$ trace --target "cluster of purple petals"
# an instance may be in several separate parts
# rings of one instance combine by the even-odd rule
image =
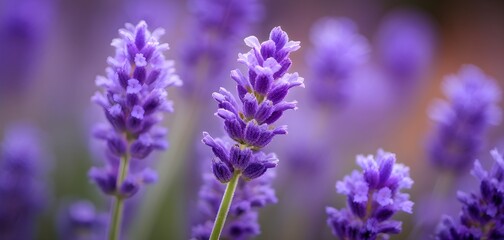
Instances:
[[[336,184],[336,189],[338,193],[343,194],[347,196],[347,208],[339,210],[329,207],[326,210],[328,217],[327,223],[331,228],[334,235],[342,239],[376,239],[387,238],[389,234],[396,234],[400,232],[402,223],[400,221],[392,220],[391,217],[399,211],[412,213],[413,202],[409,200],[409,194],[401,192],[401,190],[411,188],[413,181],[409,176],[409,168],[401,164],[396,163],[396,159],[395,154],[378,150],[376,156],[369,155],[367,156],[358,155],[356,161],[363,171],[354,171]]]
[[[222,182],[228,182],[237,170],[247,179],[254,179],[265,173],[267,169],[275,167],[278,161],[274,154],[266,154],[259,150],[269,144],[275,135],[286,134],[286,126],[272,126],[281,117],[284,111],[296,108],[296,101],[289,102],[284,100],[290,88],[297,86],[303,86],[303,79],[296,73],[291,74],[287,72],[292,63],[289,57],[290,53],[300,48],[299,42],[289,41],[288,35],[278,26],[271,31],[269,40],[260,43],[256,36],[245,37],[245,44],[253,49],[248,52],[240,55],[238,61],[248,66],[248,71],[245,75],[238,69],[231,71],[231,78],[237,82],[238,102],[230,92],[223,88],[211,95],[218,103],[218,108],[216,115],[224,120],[224,128],[227,134],[235,143],[227,147],[223,140],[212,138],[208,133],[204,132],[203,143],[211,147],[215,155],[213,162],[213,171],[217,179]]]
[[[182,74],[183,79],[186,81],[186,88],[194,88],[196,84],[209,86],[208,83],[221,77],[232,53],[230,52],[231,46],[237,45],[238,39],[243,38],[253,24],[262,19],[263,13],[263,8],[259,0],[193,0],[189,2],[189,9],[196,20],[190,30],[188,39],[182,53],[182,60],[184,63]],[[204,77],[203,82],[199,82],[196,75],[199,71],[200,61],[207,59],[208,71]]]
[[[491,154],[495,162],[489,172],[485,170],[477,159],[474,163],[474,167],[471,173],[480,181],[479,188],[479,193],[472,193],[458,192],[457,197],[462,206],[458,221],[448,216],[444,216],[438,227],[436,234],[436,239],[445,240],[470,239],[504,239],[504,160],[501,154],[496,150],[492,150]]]
[[[119,30],[120,38],[114,39],[111,44],[116,48],[115,57],[109,57],[107,61],[109,66],[106,70],[108,76],[98,76],[95,84],[103,90],[93,95],[92,100],[103,108],[108,123],[97,126],[94,132],[95,137],[106,142],[107,148],[106,154],[108,161],[104,168],[92,168],[89,173],[90,177],[100,188],[106,194],[118,194],[123,197],[130,197],[136,193],[141,185],[154,182],[157,177],[154,171],[146,167],[143,159],[147,158],[153,150],[163,150],[167,148],[166,136],[167,130],[157,124],[162,121],[163,113],[173,111],[172,102],[167,100],[167,93],[166,88],[181,85],[181,81],[174,72],[173,61],[167,61],[162,53],[169,48],[167,43],[161,44],[158,39],[163,35],[164,30],[159,28],[151,32],[147,29],[147,24],[143,20],[135,26],[131,24],[126,24],[126,28]],[[125,158],[129,159],[128,173],[121,186],[117,186],[117,182],[119,163]]]
[[[277,201],[274,190],[271,185],[275,175],[275,171],[269,171],[260,178],[249,181],[239,181],[223,232],[221,236],[225,239],[231,239],[235,240],[252,238],[260,234],[260,227],[258,221],[258,209],[270,204],[275,204]],[[204,240],[209,239],[212,230],[214,218],[217,214],[220,204],[222,196],[225,190],[225,185],[216,180],[213,174],[205,173],[203,176],[204,183],[199,192],[199,202],[198,209],[201,216],[199,224],[193,227],[192,232],[192,238],[198,240]]]
[[[106,239],[108,214],[97,212],[93,204],[88,201],[83,200],[72,203],[61,212],[58,220],[59,234],[60,239],[65,240],[97,240]]]
[[[443,83],[443,90],[449,101],[438,100],[430,110],[430,118],[437,123],[428,144],[428,151],[431,162],[438,168],[462,173],[466,170],[481,151],[486,130],[492,125],[497,125],[500,121],[501,112],[497,104],[500,99],[500,91],[495,81],[486,75],[478,68],[472,65],[467,65],[462,67],[458,75],[448,76]]]
[[[311,31],[311,40],[313,47],[308,54],[307,62],[312,72],[312,78],[316,83],[311,88],[312,92],[311,96],[316,100],[325,104],[338,105],[345,102],[348,98],[350,81],[350,77],[355,73],[357,68],[363,64],[368,60],[370,50],[367,40],[357,32],[357,27],[352,20],[344,18],[323,18],[314,24]]]
[[[34,236],[34,228],[37,215],[44,207],[47,200],[47,189],[40,183],[43,177],[46,169],[47,163],[44,158],[37,133],[34,129],[27,126],[20,125],[7,129],[4,140],[1,147],[0,160],[0,239],[32,239]]]

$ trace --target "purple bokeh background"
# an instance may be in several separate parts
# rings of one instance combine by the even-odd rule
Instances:
[[[355,154],[372,154],[380,147],[396,153],[398,162],[408,165],[415,184],[409,192],[414,203],[413,215],[399,214],[397,219],[403,221],[403,232],[398,238],[413,240],[418,233],[429,235],[429,222],[440,217],[418,215],[434,201],[436,212],[446,210],[446,214],[456,214],[460,206],[454,195],[455,189],[467,190],[478,184],[466,173],[454,179],[429,165],[426,149],[427,136],[434,124],[428,117],[427,110],[435,98],[444,98],[440,84],[445,75],[457,73],[462,64],[475,64],[504,88],[504,3],[497,1],[385,1],[280,0],[276,1],[258,1],[263,7],[260,20],[251,23],[244,36],[253,35],[264,40],[273,26],[282,26],[292,40],[301,41],[301,49],[292,55],[292,72],[298,72],[305,80],[306,89],[295,89],[288,98],[299,102],[297,111],[287,112],[279,124],[289,124],[289,135],[276,137],[267,150],[277,153],[280,160],[274,185],[279,203],[260,210],[261,235],[257,239],[332,239],[326,223],[325,206],[343,207],[346,200],[335,192],[334,185],[354,168]],[[48,150],[54,158],[46,185],[50,187],[51,200],[39,216],[37,228],[37,239],[55,239],[57,235],[56,219],[65,199],[89,198],[100,211],[106,211],[109,205],[87,178],[87,169],[98,161],[90,149],[90,126],[104,118],[101,111],[89,101],[95,90],[94,78],[104,73],[107,57],[115,53],[110,43],[125,22],[135,23],[144,18],[151,28],[163,27],[167,31],[161,40],[171,45],[166,57],[175,60],[177,69],[182,72],[184,52],[189,39],[194,40],[194,16],[187,1],[79,0],[1,0],[0,6],[0,134],[11,124],[20,121],[29,121],[45,132]],[[211,152],[200,143],[202,130],[223,134],[219,119],[212,115],[217,106],[209,94],[222,86],[231,89],[234,84],[227,73],[240,65],[234,61],[239,52],[245,52],[246,46],[239,38],[235,43],[227,45],[230,57],[224,61],[223,70],[213,83],[196,93],[189,89],[169,89],[170,98],[174,100],[175,113],[167,117],[164,123],[170,130],[168,153],[157,154],[157,170],[160,177],[158,185],[147,187],[137,213],[131,217],[132,224],[127,230],[130,239],[188,239],[192,213],[198,204],[197,193],[201,183],[201,162],[210,163]],[[345,17],[354,21],[358,32],[366,38],[370,46],[369,59],[349,78],[348,98],[343,105],[319,104],[311,95],[317,83],[306,59],[313,46],[310,37],[311,27],[323,17]],[[503,141],[504,129],[503,124],[489,129],[479,158],[484,166],[490,166],[489,150]],[[398,66],[411,71],[395,71],[397,62],[394,58],[416,60],[398,62],[409,66]],[[431,194],[437,187],[446,189],[444,194]],[[415,50],[408,54],[403,44]],[[394,19],[399,19],[400,24],[393,24]]]

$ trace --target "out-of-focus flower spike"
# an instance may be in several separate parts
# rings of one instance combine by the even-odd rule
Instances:
[[[492,125],[494,125],[500,121],[501,111],[497,104],[500,99],[500,91],[497,85],[493,79],[487,76],[478,68],[472,65],[465,65],[460,70],[458,75],[447,76],[443,83],[443,90],[449,101],[437,100],[430,109],[430,116],[436,125],[431,134],[427,147],[429,158],[432,164],[438,168],[451,171],[457,173],[463,173],[469,167],[471,163],[478,155],[484,142],[484,137],[487,130]]]
[[[311,41],[313,46],[307,56],[307,62],[312,72],[310,77],[316,81],[311,88],[311,95],[318,103],[340,106],[346,102],[350,97],[349,81],[359,67],[366,63],[369,58],[370,47],[366,38],[358,33],[355,23],[349,19],[343,18],[322,18],[313,25],[311,32]]]
[[[3,140],[0,147],[0,239],[33,239],[35,236],[35,226],[37,215],[47,206],[48,191],[47,187],[43,184],[46,173],[51,164],[40,140],[40,133],[34,127],[24,124],[18,124],[7,127]]]
[[[436,41],[436,35],[434,26],[429,16],[419,11],[412,9],[397,9],[388,13],[378,27],[377,40],[377,52],[378,60],[387,77],[392,80],[395,87],[403,90],[414,85],[419,81],[426,77],[430,71],[433,64],[433,58],[435,53]]]
[[[41,65],[44,47],[51,32],[51,28],[57,3],[53,0],[6,0],[1,2],[0,25],[0,51],[1,55],[0,62],[0,97],[9,96],[10,94],[19,95],[23,93],[31,84],[34,80],[41,78],[36,75]],[[6,101],[5,98],[0,101]]]

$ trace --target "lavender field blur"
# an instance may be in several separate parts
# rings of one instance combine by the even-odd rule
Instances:
[[[233,173],[240,172],[247,181],[238,187],[229,215],[229,225],[224,227],[222,239],[375,239],[352,236],[352,228],[378,233],[378,240],[388,234],[393,239],[455,239],[454,231],[468,239],[504,239],[504,122],[502,118],[502,90],[504,86],[504,1],[365,0],[347,1],[313,0],[143,0],[0,0],[0,239],[107,239],[114,200],[125,202],[119,239],[206,239],[225,189]],[[252,134],[235,132],[233,123],[243,121],[261,134],[270,134],[264,142],[250,140]],[[226,162],[220,150],[255,160],[259,169],[246,170],[248,165]],[[127,175],[120,173],[124,156],[132,158]]]

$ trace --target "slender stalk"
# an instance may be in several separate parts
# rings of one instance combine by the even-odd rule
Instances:
[[[230,182],[228,183],[220,206],[214,224],[210,238],[210,240],[217,240],[219,239],[227,217],[237,184],[239,180],[241,174],[239,172],[235,172]]]
[[[124,199],[118,194],[116,194],[113,208],[110,221],[109,240],[119,240],[121,222],[122,220],[122,216],[124,205]],[[124,157],[120,162],[119,171],[119,175],[117,181],[116,187],[120,188],[125,178],[128,171],[128,156],[124,156]]]

